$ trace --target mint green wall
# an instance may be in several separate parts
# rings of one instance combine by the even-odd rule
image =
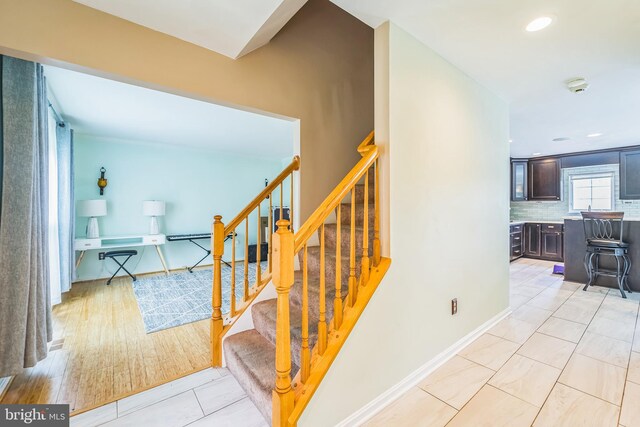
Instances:
[[[178,146],[104,139],[85,135],[75,135],[75,199],[79,200],[100,198],[97,182],[100,167],[105,166],[108,185],[103,196],[108,202],[108,215],[98,219],[102,236],[148,233],[149,218],[142,215],[142,201],[147,200],[162,200],[166,202],[166,215],[159,219],[161,233],[172,234],[210,232],[213,215],[219,214],[228,222],[264,187],[264,178],[273,179],[282,170],[282,158],[267,159]],[[189,242],[168,242],[162,247],[169,269],[176,269],[191,265],[205,253]],[[77,273],[77,281],[108,277],[116,270],[112,261],[99,261],[97,251],[88,251]],[[162,268],[154,247],[138,247],[139,254],[128,262],[136,273],[158,271]],[[243,259],[244,231],[243,227],[238,232],[236,251],[238,259]],[[77,217],[76,222],[76,236],[84,237],[87,218]],[[254,216],[250,223],[249,242],[256,242],[257,227]],[[226,259],[230,259],[231,247],[229,242],[225,247]],[[268,202],[263,205],[263,217],[268,211]],[[201,240],[203,246],[211,245],[209,240]],[[288,207],[289,201],[287,196],[283,204]],[[210,264],[212,260],[206,260],[202,264]]]

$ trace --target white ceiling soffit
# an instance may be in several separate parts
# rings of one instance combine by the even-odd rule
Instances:
[[[120,0],[74,0],[74,1],[135,23],[189,42],[235,59],[268,43],[308,0]]]
[[[584,1],[580,0],[408,0],[331,0],[374,28],[389,19],[433,49],[459,68],[509,102],[511,111],[511,155],[529,157],[533,153],[552,154],[640,144],[640,0]],[[565,81],[575,77],[585,77],[591,85],[587,92],[573,95],[565,88]],[[553,23],[541,32],[527,33],[524,29],[531,20],[544,15],[555,17]],[[564,142],[552,142],[554,138],[572,138]],[[603,133],[600,137],[586,138],[591,133]]]
[[[49,66],[45,66],[45,73],[50,94],[54,96],[56,109],[69,122],[76,133],[111,139],[178,145],[195,148],[218,150],[222,152],[281,159],[293,155],[294,122],[239,110],[76,72]]]

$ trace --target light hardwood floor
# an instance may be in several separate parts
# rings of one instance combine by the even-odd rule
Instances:
[[[15,378],[10,388],[0,403],[69,403],[72,413],[108,403],[131,393],[144,390],[210,366],[209,331],[209,321],[205,320],[149,334],[145,333],[143,323],[132,288],[131,278],[116,278],[109,287],[104,280],[74,284],[71,291],[63,295],[63,302],[53,308],[54,339],[51,344],[49,356],[34,367],[26,370]]]
[[[624,301],[618,291],[595,286],[584,292],[580,284],[563,282],[561,277],[551,274],[553,263],[523,259],[511,264],[510,288],[512,313],[368,422],[367,426],[540,426],[567,427],[640,426],[640,327],[638,318],[639,294],[634,292]]]

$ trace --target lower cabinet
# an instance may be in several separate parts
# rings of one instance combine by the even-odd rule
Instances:
[[[540,224],[531,223],[527,223],[525,226],[525,242],[524,255],[528,257],[538,258],[541,254],[540,235]]]
[[[554,261],[563,261],[563,224],[534,223],[526,223],[524,228],[525,238],[524,257],[536,258]]]
[[[563,261],[563,232],[556,232],[542,231],[541,234],[541,258],[548,259],[556,261]]]
[[[523,242],[523,238],[524,224],[518,224],[516,225],[510,225],[510,261],[512,261],[523,256],[523,248],[522,246]]]

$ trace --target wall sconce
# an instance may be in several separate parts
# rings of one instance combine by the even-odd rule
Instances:
[[[100,190],[100,195],[104,195],[104,188],[108,185],[108,181],[105,177],[106,169],[103,167],[101,167],[100,172],[100,178],[98,178],[97,184]]]

